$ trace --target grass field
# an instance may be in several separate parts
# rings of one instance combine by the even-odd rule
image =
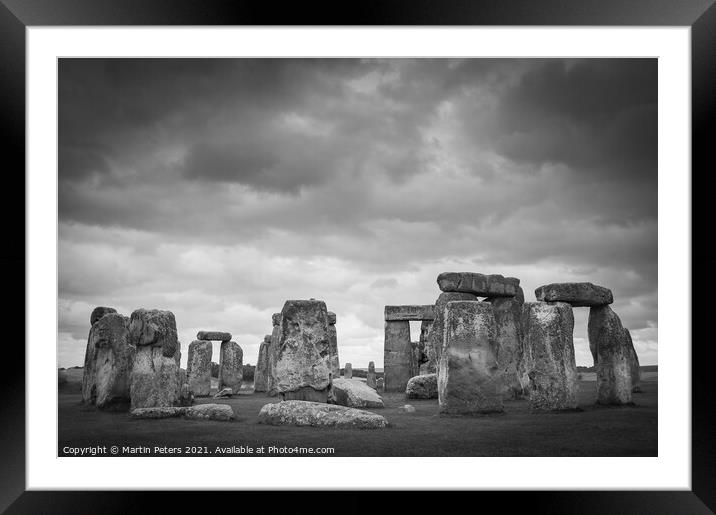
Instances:
[[[643,393],[634,394],[635,407],[595,407],[595,383],[592,379],[579,381],[580,411],[556,413],[531,413],[525,401],[506,402],[504,414],[472,417],[439,417],[437,400],[406,400],[403,394],[384,393],[385,408],[373,411],[384,415],[391,425],[386,429],[369,430],[258,425],[257,415],[262,405],[276,400],[262,393],[254,394],[249,390],[231,398],[214,401],[210,398],[198,399],[197,403],[218,402],[231,405],[236,419],[230,422],[198,421],[180,419],[134,420],[125,413],[101,412],[81,404],[76,385],[72,382],[59,390],[59,456],[65,446],[76,447],[106,445],[153,448],[149,455],[166,455],[152,452],[155,446],[177,447],[183,449],[187,446],[208,447],[209,455],[216,455],[216,447],[267,447],[331,447],[335,449],[333,456],[657,456],[657,373],[645,373],[642,384]],[[417,408],[414,413],[402,413],[398,408],[408,402]]]

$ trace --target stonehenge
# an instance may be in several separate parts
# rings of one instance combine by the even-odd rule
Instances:
[[[408,382],[405,393],[407,398],[412,399],[438,399],[438,392],[437,373],[430,373],[416,376],[411,378]]]
[[[597,404],[626,404],[632,402],[631,338],[627,335],[617,314],[607,305],[590,307],[588,326],[588,335],[597,371]]]
[[[503,410],[502,386],[502,374],[497,364],[498,347],[496,323],[491,304],[472,300],[448,301],[445,311],[445,332],[444,343],[439,361],[437,378],[439,409],[441,414],[469,414],[499,412]]]
[[[329,349],[332,379],[340,377],[340,368],[337,343],[336,320],[336,314],[332,312],[328,312],[328,319]]]
[[[503,376],[503,392],[506,398],[518,398],[524,395],[523,385],[520,376],[519,365],[522,358],[522,330],[521,319],[524,296],[520,287],[518,286],[518,295],[511,297],[496,297],[484,299],[492,305],[496,323],[498,350],[497,360]]]
[[[276,382],[276,355],[279,344],[279,341],[281,329],[281,313],[274,313],[272,316],[272,325],[273,325],[271,338],[268,350],[268,364],[267,385],[268,393],[271,397],[277,395]]]
[[[522,368],[527,381],[530,408],[537,411],[551,411],[577,408],[577,376],[573,342],[573,334],[574,320],[571,306],[566,303],[524,302],[522,312],[523,348]]]
[[[474,301],[478,300],[476,295],[472,293],[460,292],[442,292],[438,297],[435,303],[435,317],[427,339],[427,351],[429,363],[428,370],[434,369],[438,374],[438,366],[442,349],[444,342],[445,314],[447,303],[453,301]]]
[[[384,349],[384,369],[385,391],[390,392],[404,391],[409,379],[418,374],[419,365],[418,360],[421,353],[417,353],[410,336],[410,321],[423,321],[432,322],[435,317],[435,308],[431,305],[408,305],[404,306],[385,306],[384,313],[385,324]]]
[[[275,386],[281,400],[294,400],[327,402],[331,395],[331,370],[328,328],[328,314],[325,302],[317,300],[287,300],[281,312],[280,334],[275,359]]]
[[[211,368],[212,354],[213,350],[211,341],[205,340],[195,340],[188,346],[187,377],[190,391],[197,397],[209,396],[211,388]]]
[[[375,365],[373,361],[370,361],[368,366],[368,370],[366,380],[366,384],[370,387],[374,389],[376,389],[376,380]]]
[[[444,292],[456,292],[467,293],[482,297],[512,297],[517,294],[519,285],[519,279],[508,277],[506,278],[501,275],[486,275],[478,273],[466,272],[445,272],[438,275],[437,282],[440,290]]]
[[[240,346],[234,341],[222,341],[220,345],[220,356],[218,382],[218,387],[220,390],[224,388],[231,388],[234,393],[240,390],[243,377],[243,352]]]
[[[352,372],[352,364],[350,363],[345,363],[343,377],[347,379],[351,379],[353,375]]]
[[[538,301],[552,302],[564,302],[568,303],[574,307],[590,307],[607,305],[613,303],[613,297],[612,293],[609,289],[586,282],[584,283],[554,283],[538,287],[535,291],[535,296]]]

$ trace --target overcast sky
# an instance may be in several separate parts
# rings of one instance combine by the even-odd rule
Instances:
[[[520,278],[527,300],[535,300],[534,288],[550,282],[590,281],[613,289],[614,309],[631,332],[642,364],[657,364],[657,60],[337,59],[61,59],[59,67],[59,327],[58,366],[82,365],[92,309],[99,305],[112,306],[125,315],[140,307],[170,310],[175,313],[185,366],[187,346],[201,329],[229,331],[244,350],[244,362],[255,364],[260,341],[272,330],[271,317],[287,299],[321,298],[336,313],[340,360],[360,368],[383,363],[383,309],[386,304],[432,304],[439,293],[435,277],[446,270],[497,273]],[[575,308],[575,348],[578,365],[592,365],[586,335],[588,308]]]

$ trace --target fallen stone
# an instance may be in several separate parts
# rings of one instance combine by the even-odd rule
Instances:
[[[138,309],[131,314],[129,327],[130,343],[138,347],[143,346],[161,347],[162,353],[165,357],[174,357],[178,347],[177,331],[175,318],[173,312],[153,309],[149,310],[145,309]]]
[[[414,399],[438,399],[438,389],[437,374],[435,373],[428,374],[415,376],[408,381],[405,392],[407,398]]]
[[[415,406],[407,404],[405,405],[398,408],[399,412],[412,413],[416,411]]]
[[[319,400],[327,403],[331,393],[331,371],[328,329],[328,316],[325,302],[314,300],[288,300],[284,305],[281,316],[279,343],[276,355],[276,389],[282,400]]]
[[[232,338],[232,334],[228,332],[212,331],[199,331],[197,334],[197,340],[219,341],[221,342],[226,341],[230,341]]]
[[[368,370],[366,378],[366,382],[367,386],[375,390],[376,386],[376,380],[375,365],[373,361],[369,361]]]
[[[190,389],[196,397],[206,396],[210,395],[211,385],[212,343],[206,340],[195,340],[188,346],[187,375],[187,380]]]
[[[283,425],[325,427],[371,429],[383,428],[388,426],[388,422],[383,416],[366,411],[337,405],[305,401],[292,400],[269,404],[262,407],[258,415],[259,423],[271,425]]]
[[[353,374],[352,373],[352,364],[347,362],[344,366],[343,378],[348,379],[352,379]]]
[[[435,304],[435,319],[432,325],[428,338],[427,352],[429,363],[433,364],[428,368],[434,368],[437,373],[437,370],[444,341],[445,315],[445,311],[447,303],[453,301],[478,301],[477,296],[471,293],[451,292],[444,292],[439,295]],[[416,370],[415,373],[411,373],[409,377],[418,375]],[[404,391],[403,387],[400,391]]]
[[[496,335],[496,324],[492,306],[488,303],[473,301],[452,301],[447,304],[445,312],[445,341],[439,364],[438,379],[438,397],[441,414],[468,414],[499,412],[503,410],[502,391],[502,375],[497,363],[498,345]]]
[[[383,399],[377,394],[375,390],[362,381],[358,380],[341,378],[333,380],[333,393],[336,404],[349,407],[358,408],[384,408]]]
[[[220,358],[218,380],[218,389],[231,388],[235,393],[240,390],[243,379],[243,351],[237,343],[232,341],[222,341],[220,345]]]
[[[591,307],[607,305],[613,303],[613,296],[610,289],[587,282],[580,283],[554,283],[538,287],[535,291],[535,296],[538,301],[552,302],[564,302],[568,303],[574,307]]]
[[[168,407],[160,407],[138,408],[134,409],[130,413],[131,418],[145,419],[159,419],[183,416],[187,408],[185,407],[170,406]]]
[[[99,306],[101,307],[97,307],[91,312],[90,319],[91,327],[95,323],[101,318],[105,315],[111,313],[117,313],[116,309],[109,307],[105,307]]]
[[[440,290],[444,292],[455,292],[470,293],[480,297],[509,297],[514,296],[518,293],[519,279],[510,277],[505,277],[498,274],[491,275],[469,272],[445,272],[438,275],[437,282]]]
[[[386,321],[411,321],[424,320],[431,321],[435,319],[434,305],[403,305],[401,306],[385,306],[384,317]]]
[[[575,409],[577,405],[577,376],[573,342],[574,319],[571,305],[563,303],[527,302],[523,305],[522,316],[523,340],[523,355],[521,366],[526,377],[529,394],[529,405],[534,410],[542,411]]]
[[[225,404],[212,404],[200,404],[189,407],[184,413],[185,418],[197,420],[205,420],[228,421],[234,418],[234,413],[231,407]]]
[[[233,388],[223,388],[215,394],[214,394],[213,398],[228,398],[232,397],[233,393],[234,393],[232,389]]]
[[[596,356],[597,382],[597,404],[616,405],[632,403],[631,352],[624,329],[618,315],[608,306],[597,306],[590,308],[588,324],[588,336],[591,349]]]

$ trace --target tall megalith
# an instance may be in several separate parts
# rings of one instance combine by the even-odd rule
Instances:
[[[525,302],[522,309],[523,353],[521,366],[528,382],[529,398],[530,407],[534,410],[556,410],[575,409],[577,405],[577,378],[573,341],[574,318],[571,306],[567,303]]]
[[[281,321],[282,317],[281,313],[274,313],[272,316],[272,333],[267,355],[268,361],[268,373],[267,382],[268,394],[271,396],[276,396],[278,392],[276,386],[276,363],[278,350],[280,341],[281,329]]]
[[[608,305],[591,307],[588,322],[588,334],[590,346],[595,357],[597,373],[597,404],[627,404],[632,402],[631,351],[627,335],[619,317]]]
[[[325,301],[311,300],[290,300],[285,303],[281,313],[280,334],[275,366],[276,374],[276,388],[281,400],[299,400],[327,402],[331,395],[331,370],[328,328],[328,314]]]
[[[330,361],[332,378],[336,379],[340,377],[340,368],[337,343],[336,321],[337,319],[336,314],[332,312],[328,312],[328,329],[329,343]]]
[[[211,378],[212,342],[207,340],[193,340],[188,348],[187,371],[187,380],[190,391],[192,391],[195,397],[209,396],[211,389]]]
[[[268,353],[271,339],[271,335],[266,335],[263,342],[260,344],[256,367],[254,374],[254,392],[266,392],[268,387],[268,376],[269,372],[268,367]]]
[[[441,414],[469,414],[503,411],[502,390],[502,372],[497,364],[498,346],[496,324],[492,304],[476,301],[450,301],[445,306],[444,341],[438,366],[438,397]]]
[[[243,378],[243,351],[239,345],[233,341],[222,341],[220,345],[220,356],[218,380],[218,387],[219,391],[225,388],[231,388],[235,395],[240,390]]]
[[[410,336],[410,321],[385,321],[384,348],[384,370],[385,392],[401,392],[405,390],[408,380],[412,377],[415,366],[413,360],[414,356]]]
[[[503,375],[503,391],[505,398],[520,398],[524,393],[519,368],[522,357],[522,331],[521,320],[524,297],[518,285],[519,294],[514,297],[495,297],[486,299],[493,307],[497,331],[498,353],[497,358],[500,369]]]

